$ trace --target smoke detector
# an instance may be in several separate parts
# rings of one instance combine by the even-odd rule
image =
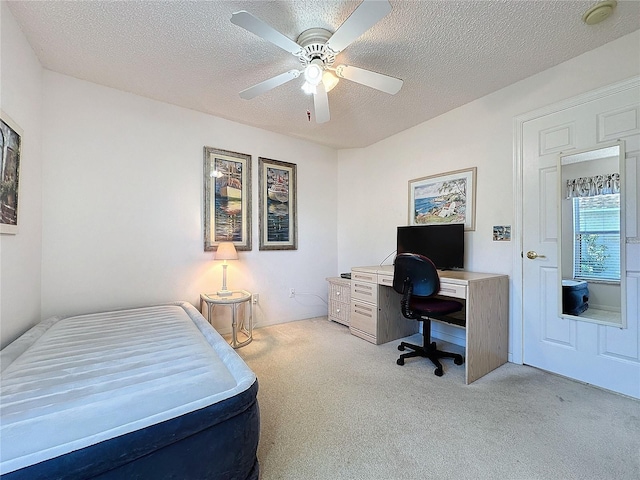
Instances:
[[[582,20],[588,25],[594,25],[601,22],[607,18],[612,15],[617,4],[618,1],[612,0],[601,2],[595,5],[586,11],[582,17]]]

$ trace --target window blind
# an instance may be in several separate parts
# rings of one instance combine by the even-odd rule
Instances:
[[[620,281],[620,194],[615,194],[573,198],[574,224],[575,241],[574,246],[574,278],[616,281]]]

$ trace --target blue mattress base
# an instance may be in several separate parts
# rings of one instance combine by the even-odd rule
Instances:
[[[257,379],[251,387],[235,396],[193,412],[41,462],[3,475],[2,480],[50,480],[57,479],[74,480],[85,479],[118,480],[147,479],[152,480],[175,479],[258,480],[259,467],[256,454],[259,438],[260,419],[257,398],[258,384]]]

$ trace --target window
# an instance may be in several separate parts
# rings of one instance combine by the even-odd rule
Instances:
[[[620,194],[590,196],[573,198],[574,230],[574,278],[581,279],[613,281],[620,281]]]

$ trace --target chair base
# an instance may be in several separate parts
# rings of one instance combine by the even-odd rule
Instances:
[[[414,351],[400,355],[396,363],[399,365],[404,365],[405,358],[420,357],[424,357],[429,359],[436,367],[433,373],[437,376],[443,376],[443,367],[439,360],[441,358],[453,358],[456,365],[462,365],[464,361],[462,355],[438,350],[435,342],[428,343],[426,340],[425,343],[426,347],[403,342],[398,346],[398,350],[403,351],[407,348],[411,349]]]

